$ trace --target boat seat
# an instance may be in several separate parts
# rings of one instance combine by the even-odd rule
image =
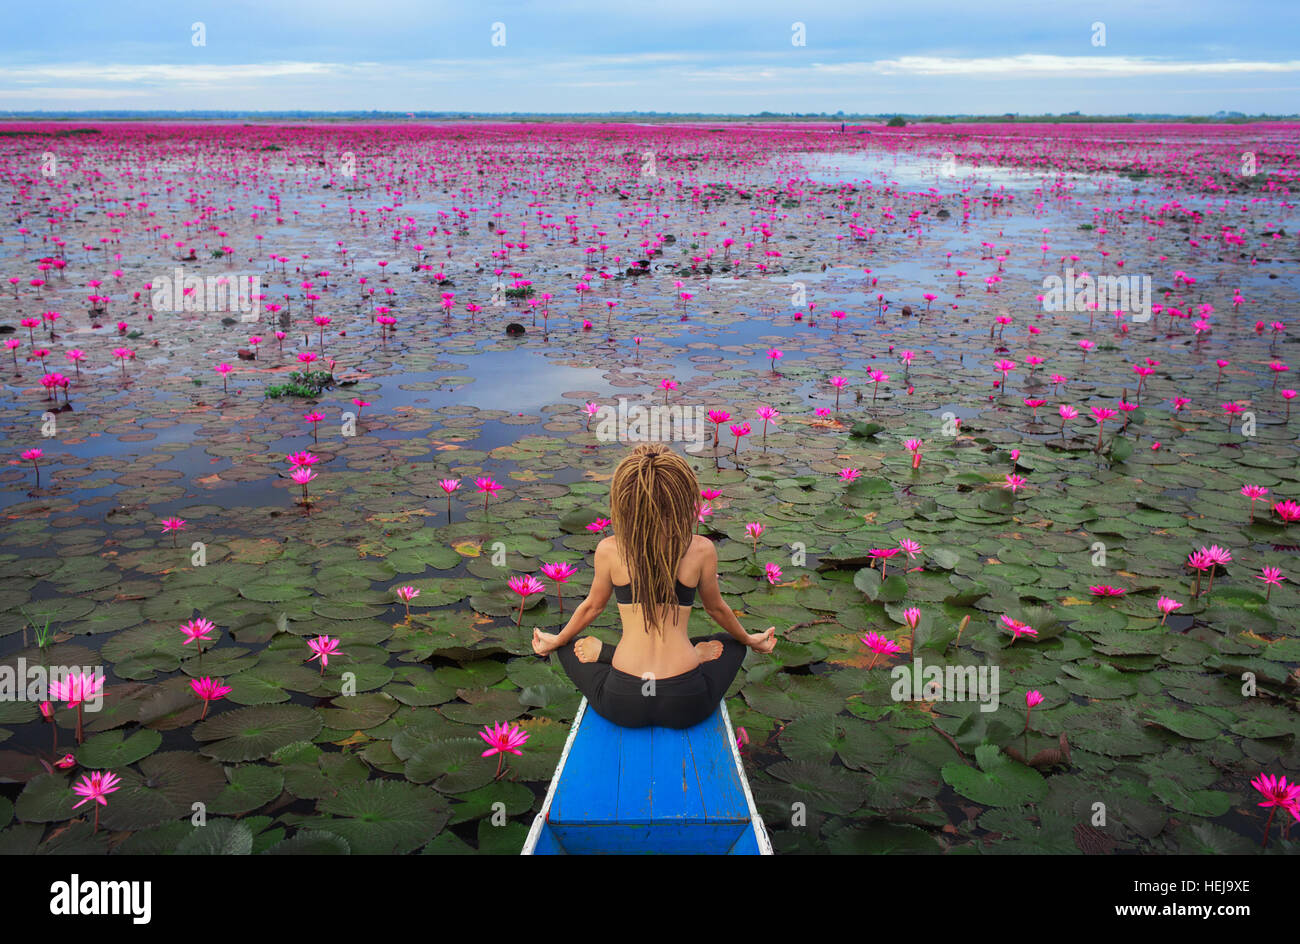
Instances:
[[[742,783],[722,706],[703,722],[689,729],[619,727],[600,716],[584,702],[576,731],[548,810],[545,845],[558,844],[559,848],[536,850],[553,854],[759,854],[747,789]]]

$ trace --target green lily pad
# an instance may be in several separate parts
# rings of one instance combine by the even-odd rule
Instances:
[[[245,764],[226,768],[228,786],[209,804],[209,812],[224,815],[241,815],[262,807],[280,795],[284,784],[284,774],[275,768],[253,764]]]
[[[955,762],[942,767],[942,778],[959,794],[984,805],[993,807],[1020,806],[1041,800],[1047,794],[1047,784],[1043,777],[1034,769],[1018,763],[1005,756],[998,747],[985,744],[975,749],[978,768]]]
[[[128,737],[120,730],[107,731],[87,739],[76,752],[77,761],[81,767],[99,769],[116,769],[135,763],[158,749],[162,743],[162,736],[158,731],[146,728],[138,731]]]
[[[425,844],[441,830],[449,818],[446,803],[434,791],[397,781],[373,780],[345,787],[335,796],[322,798],[317,804],[317,812],[328,815],[307,820],[304,825],[336,834],[346,840],[354,854],[367,855],[405,854]]]
[[[223,713],[204,721],[195,728],[193,737],[202,742],[211,742],[203,749],[203,753],[220,761],[233,762],[266,758],[278,749],[296,741],[310,739],[317,734],[323,725],[321,715],[301,705],[261,705]]]
[[[175,852],[181,855],[248,855],[252,853],[253,835],[247,824],[232,819],[216,818],[207,821],[205,825],[196,828],[177,845]]]

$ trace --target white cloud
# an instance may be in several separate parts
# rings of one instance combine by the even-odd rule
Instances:
[[[1272,61],[1221,60],[1217,61],[1176,61],[1137,57],[1113,56],[1068,56],[1037,54],[1021,54],[1014,56],[969,58],[912,56],[866,62],[815,64],[813,69],[834,74],[930,75],[951,76],[1057,76],[1065,78],[1088,76],[1136,77],[1141,76],[1184,76],[1239,73],[1300,72],[1300,60]]]
[[[691,62],[689,70],[674,72],[677,78],[743,84],[807,79],[811,74],[823,79],[873,75],[965,77],[1084,77],[1197,76],[1300,72],[1300,60],[1266,61],[1176,61],[1124,56],[1067,56],[1035,54],[995,57],[908,56],[874,61],[817,62],[806,65],[772,64],[770,52],[730,56],[753,65],[709,65],[704,54],[648,53],[630,57],[589,55],[532,62],[493,57],[385,62],[351,62],[287,61],[237,64],[185,63],[127,65],[78,63],[21,66],[8,69],[5,76],[9,94],[38,98],[35,88],[75,85],[83,89],[98,86],[204,86],[243,85],[299,79],[392,82],[465,80],[467,74],[486,69],[497,78],[537,75],[540,69],[563,84],[596,82],[588,76],[593,70],[621,72],[631,67],[661,78],[663,70]]]
[[[368,65],[349,66],[332,63],[300,62],[274,62],[270,63],[217,65],[200,63],[188,64],[59,64],[11,68],[6,71],[6,78],[20,85],[69,82],[131,84],[208,84],[285,77],[325,76]]]

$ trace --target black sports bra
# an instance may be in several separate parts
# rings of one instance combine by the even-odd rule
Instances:
[[[692,606],[695,599],[696,587],[688,586],[677,580],[675,584],[675,590],[678,604],[684,606]],[[631,585],[630,582],[626,584],[613,584],[617,601],[622,604],[633,604]]]

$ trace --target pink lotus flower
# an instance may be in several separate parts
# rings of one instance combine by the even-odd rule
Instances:
[[[889,375],[882,372],[877,369],[871,369],[868,375],[873,384],[873,396],[872,403],[874,404],[876,401],[879,383],[889,380]]]
[[[1005,477],[1005,482],[1001,487],[1005,489],[1010,489],[1014,495],[1018,490],[1026,486],[1028,479],[1013,473],[1008,473]]]
[[[1021,636],[1037,637],[1037,630],[1025,623],[1015,619],[1007,615],[1001,615],[1001,622],[1012,634],[1011,645]]]
[[[609,526],[611,523],[610,519],[599,518],[586,525],[587,530],[594,533],[599,533]]]
[[[475,479],[476,491],[484,494],[484,511],[487,512],[488,508],[488,498],[503,487],[500,484],[495,482],[491,477],[479,477]]]
[[[1117,415],[1118,410],[1107,408],[1102,408],[1092,407],[1091,411],[1098,425],[1098,439],[1095,451],[1100,453],[1102,444],[1102,435],[1105,421]]]
[[[187,645],[193,641],[197,648],[202,651],[201,643],[205,641],[212,641],[213,637],[207,634],[215,630],[215,625],[209,620],[199,617],[183,623],[179,628],[181,632],[186,636],[181,645]]]
[[[885,578],[887,565],[888,561],[901,552],[901,548],[878,548],[868,550],[869,557],[882,562],[882,580]]]
[[[1107,597],[1114,597],[1123,595],[1127,592],[1125,589],[1103,584],[1090,586],[1090,591],[1094,596]]]
[[[1251,500],[1250,511],[1250,520],[1253,524],[1253,511],[1254,503],[1269,493],[1269,489],[1265,487],[1254,485],[1246,485],[1241,488],[1241,494]]]
[[[438,484],[447,496],[447,507],[448,521],[450,522],[452,510],[451,509],[451,495],[461,487],[461,479],[440,479]]]
[[[841,479],[847,483],[853,482],[860,474],[860,470],[853,468],[842,468],[839,473]]]
[[[1284,500],[1273,505],[1272,509],[1284,522],[1289,523],[1300,521],[1300,504],[1291,500]]]
[[[405,617],[408,624],[410,619],[409,603],[421,593],[415,586],[405,585],[395,589],[395,593],[404,604],[405,608]]]
[[[161,520],[162,528],[162,533],[173,533],[173,547],[176,547],[176,535],[186,527],[186,520],[176,517],[168,517]]]
[[[208,677],[192,678],[190,684],[194,694],[205,702],[200,720],[205,718],[211,701],[221,699],[232,691],[231,687],[222,685],[219,680]]]
[[[83,737],[82,713],[84,703],[98,696],[103,689],[104,679],[102,673],[67,673],[63,678],[51,678],[48,688],[48,697],[53,701],[65,701],[67,709],[77,708],[77,719],[75,736],[78,743],[82,743]]]
[[[1205,548],[1201,548],[1189,554],[1187,560],[1189,565],[1197,571],[1196,580],[1192,593],[1193,598],[1199,597],[1200,593],[1199,588],[1202,572],[1213,567],[1215,563]]]
[[[1007,376],[1010,372],[1016,368],[1017,364],[1013,361],[1005,359],[1000,359],[995,362],[995,370],[1002,375],[1001,386],[1004,391],[1006,390]]]
[[[118,790],[120,786],[120,777],[109,771],[95,771],[83,777],[81,781],[73,785],[73,792],[84,798],[73,805],[73,809],[78,808],[87,802],[95,803],[94,833],[97,833],[98,823],[99,806],[107,806],[107,795]]]
[[[302,486],[302,501],[305,505],[309,503],[308,490],[308,483],[317,477],[317,473],[313,472],[308,466],[297,466],[290,471],[289,478],[296,483]]]
[[[919,543],[909,539],[901,539],[899,546],[899,550],[907,554],[909,559],[914,560],[916,556],[921,550]]]
[[[718,440],[721,424],[728,421],[731,417],[731,413],[721,410],[714,409],[707,412],[708,419],[715,424],[715,432],[714,447],[716,448],[718,444]]]
[[[1026,704],[1026,717],[1025,726],[1023,730],[1027,732],[1029,726],[1032,708],[1042,703],[1044,699],[1040,691],[1034,690],[1026,692],[1025,698]]]
[[[1277,777],[1261,773],[1251,781],[1251,786],[1264,796],[1265,800],[1256,805],[1263,807],[1270,807],[1270,813],[1265,827],[1262,848],[1267,846],[1268,833],[1275,814],[1278,808],[1282,808],[1291,814],[1295,820],[1300,820],[1300,783],[1288,784],[1286,776]]]
[[[558,583],[566,583],[568,578],[576,571],[576,567],[567,562],[556,562],[554,563],[542,563],[541,568],[542,572],[549,578]]]
[[[1157,602],[1157,606],[1162,615],[1162,617],[1160,625],[1164,625],[1168,615],[1172,613],[1177,609],[1182,607],[1183,604],[1169,597],[1161,596]]]
[[[750,434],[751,428],[749,422],[744,422],[740,424],[731,424],[729,428],[735,438],[735,443],[733,449],[733,455],[738,454],[738,446],[741,438]]]
[[[859,638],[873,653],[873,658],[867,668],[871,669],[880,655],[888,656],[902,651],[898,644],[875,632],[871,632]]]
[[[496,777],[500,776],[505,753],[511,753],[521,757],[522,752],[519,748],[528,740],[529,735],[521,730],[517,724],[508,724],[498,722],[492,727],[485,726],[478,734],[490,747],[480,755],[486,757],[498,754],[498,765]]]
[[[314,442],[318,443],[318,424],[325,419],[324,415],[315,411],[311,411],[303,415],[303,419],[310,424],[312,429]]]
[[[1204,569],[1208,569],[1210,573],[1209,583],[1206,590],[1207,596],[1212,590],[1216,565],[1226,565],[1232,561],[1232,554],[1226,549],[1212,544],[1209,548],[1201,547],[1200,552],[1204,565]]]
[[[555,583],[559,600],[559,612],[563,614],[562,586],[567,583],[568,578],[574,574],[577,568],[568,562],[557,562],[553,563],[542,563],[541,568],[542,572]]]
[[[1255,579],[1265,582],[1267,586],[1266,597],[1266,603],[1271,595],[1271,588],[1275,585],[1279,585],[1285,578],[1279,568],[1275,567],[1265,566],[1261,570],[1261,574],[1257,575]]]
[[[836,390],[835,410],[839,411],[839,399],[842,388],[849,383],[843,376],[834,376],[830,378],[829,382]]]
[[[517,622],[517,629],[521,626],[523,610],[528,596],[546,592],[543,584],[531,575],[510,577],[508,581],[510,589],[520,595],[520,604]]]
[[[314,654],[307,661],[320,660],[320,673],[323,677],[330,655],[343,655],[339,648],[341,641],[336,638],[332,638],[325,635],[321,635],[307,641],[308,646]]]
[[[36,448],[32,448],[20,453],[23,460],[32,462],[36,473],[36,484],[39,488],[39,467],[38,460],[43,457],[43,450]]]
[[[904,441],[904,445],[912,454],[912,467],[914,470],[919,468],[921,457],[922,440],[917,438],[911,438]]]

